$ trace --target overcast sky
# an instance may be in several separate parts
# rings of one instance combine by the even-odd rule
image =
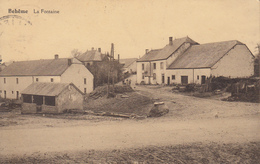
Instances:
[[[256,44],[260,42],[259,37],[259,0],[120,0],[87,0],[83,1],[65,0],[47,0],[43,1],[29,0],[18,1],[14,0],[0,0],[0,17],[14,14],[8,13],[8,9],[19,9],[28,10],[28,14],[15,14],[20,16],[31,22],[33,25],[20,25],[17,23],[7,25],[2,22],[0,26],[0,54],[5,62],[11,60],[23,60],[44,59],[53,58],[54,54],[59,54],[60,57],[70,57],[72,49],[77,49],[82,52],[84,52],[92,47],[97,48],[101,47],[102,52],[110,51],[111,43],[115,44],[115,55],[120,54],[120,58],[125,58],[138,57],[143,55],[146,49],[155,49],[164,47],[168,42],[168,37],[178,38],[188,36],[200,44],[230,40],[238,40],[246,44],[254,55]],[[44,9],[47,10],[58,10],[60,14],[34,14],[33,9],[38,10]]]

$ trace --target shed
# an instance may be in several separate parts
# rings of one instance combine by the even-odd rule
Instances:
[[[33,83],[26,88],[26,89],[22,91],[22,102],[23,100],[22,109],[22,113],[61,113],[65,110],[72,109],[76,109],[83,110],[83,93],[72,83],[64,83],[36,82],[38,83]]]

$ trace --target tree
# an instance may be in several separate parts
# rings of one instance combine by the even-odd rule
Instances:
[[[73,49],[71,52],[71,56],[74,57],[78,57],[81,53],[78,49]]]
[[[254,64],[254,75],[258,77],[260,76],[260,71],[259,73],[260,67],[260,44],[259,42],[255,48],[257,49],[257,53],[255,57]]]

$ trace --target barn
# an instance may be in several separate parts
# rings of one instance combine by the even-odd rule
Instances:
[[[39,82],[37,83],[33,83],[30,85],[24,90],[21,92],[23,104],[22,105],[22,113],[61,113],[66,110],[73,109],[83,110],[83,102],[84,98],[83,96],[83,92],[78,89],[73,83],[67,84],[69,83],[57,83],[43,82]]]

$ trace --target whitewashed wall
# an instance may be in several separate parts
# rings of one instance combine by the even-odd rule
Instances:
[[[250,52],[245,45],[237,45],[230,51],[212,67],[212,75],[215,76],[222,76],[235,78],[238,77],[248,77],[254,74],[254,59]]]

